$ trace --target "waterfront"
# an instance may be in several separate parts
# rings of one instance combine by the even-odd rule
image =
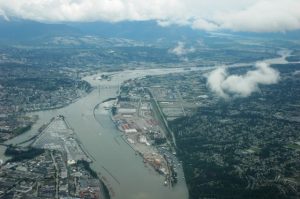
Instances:
[[[28,139],[37,134],[39,127],[49,122],[51,118],[60,115],[64,115],[84,146],[86,150],[94,160],[91,167],[107,179],[109,189],[113,190],[113,198],[131,199],[154,198],[174,198],[183,199],[189,197],[183,176],[182,169],[178,169],[178,184],[172,188],[168,188],[163,185],[164,177],[159,175],[150,166],[146,167],[141,157],[136,155],[132,149],[121,137],[121,133],[116,128],[110,117],[110,113],[101,106],[95,110],[95,119],[94,116],[94,109],[97,104],[104,100],[112,97],[116,97],[119,88],[119,84],[125,80],[131,78],[141,77],[149,74],[153,75],[174,72],[184,72],[184,69],[168,69],[164,70],[154,69],[146,70],[124,71],[113,75],[111,81],[101,81],[97,80],[98,74],[84,78],[93,86],[97,88],[90,93],[90,94],[70,105],[61,109],[37,112],[31,114],[34,115],[39,115],[39,119],[30,131],[14,139],[7,142],[7,144],[16,144]]]
[[[64,115],[84,146],[86,151],[90,154],[94,161],[92,165],[93,169],[100,173],[107,179],[108,186],[114,193],[113,198],[127,199],[168,198],[176,198],[181,199],[188,198],[188,193],[183,176],[182,169],[178,167],[178,182],[176,186],[171,189],[163,185],[164,178],[158,174],[150,167],[145,167],[142,158],[136,155],[127,143],[125,143],[121,137],[122,134],[116,129],[115,125],[111,120],[110,115],[107,110],[100,106],[94,112],[94,109],[100,102],[112,97],[116,97],[119,90],[119,85],[125,80],[132,78],[141,77],[147,75],[152,75],[165,74],[173,72],[185,72],[184,69],[155,69],[126,71],[111,73],[112,77],[110,81],[104,80],[101,81],[96,78],[102,74],[96,74],[85,78],[95,89],[88,95],[80,99],[74,103],[61,109],[44,111],[32,113],[31,115],[38,115],[39,119],[30,131],[5,143],[16,144],[28,139],[37,134],[39,129],[43,124],[48,123],[51,118],[60,115]],[[202,70],[206,70],[210,68],[199,68]]]

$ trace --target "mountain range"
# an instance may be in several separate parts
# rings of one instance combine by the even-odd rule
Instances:
[[[31,41],[57,36],[79,36],[88,35],[99,36],[105,38],[123,38],[144,41],[167,40],[171,41],[191,39],[191,40],[210,35],[206,32],[201,30],[196,30],[186,26],[171,25],[166,27],[159,26],[156,21],[127,21],[115,23],[103,22],[59,23],[61,24],[45,23],[20,19],[15,19],[5,20],[4,18],[0,18],[0,42]],[[247,37],[253,37],[272,38],[279,39],[283,38],[288,39],[300,39],[300,31],[295,31],[283,33],[258,33],[238,32],[222,31],[221,33]]]

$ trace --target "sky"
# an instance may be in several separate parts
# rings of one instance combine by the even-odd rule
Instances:
[[[162,26],[167,26],[173,24],[189,26],[195,29],[210,31],[227,30],[249,32],[283,32],[300,29],[300,0],[0,0],[0,14],[8,20],[13,17],[53,23],[72,22],[80,22],[103,21],[111,22],[155,20]]]

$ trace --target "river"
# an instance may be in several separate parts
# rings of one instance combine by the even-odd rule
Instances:
[[[165,74],[173,72],[186,72],[182,69],[179,68],[175,69],[154,69],[127,71],[113,73],[111,81],[101,80],[96,79],[101,74],[97,74],[83,78],[96,88],[90,94],[63,108],[59,109],[31,113],[31,115],[38,115],[39,119],[30,131],[5,143],[17,144],[37,134],[38,128],[45,123],[49,122],[51,118],[61,114],[65,116],[67,121],[77,134],[85,149],[93,158],[92,168],[103,175],[107,179],[115,194],[112,198],[121,199],[163,199],[167,198],[180,199],[188,198],[188,191],[183,176],[184,176],[181,168],[178,169],[179,180],[175,187],[171,188],[164,186],[164,177],[160,175],[149,166],[146,167],[141,157],[135,154],[131,147],[121,139],[121,132],[118,131],[110,118],[110,113],[101,106],[95,110],[95,119],[94,116],[94,109],[99,102],[112,97],[116,97],[120,83],[127,79],[146,76],[145,75],[154,75]]]
[[[77,135],[88,153],[92,156],[94,160],[91,166],[94,170],[98,172],[108,180],[110,186],[114,192],[113,199],[163,199],[167,198],[178,199],[188,199],[188,192],[184,178],[182,168],[178,168],[178,182],[172,189],[163,185],[164,178],[158,174],[149,166],[145,166],[141,157],[135,154],[131,147],[121,139],[121,133],[116,128],[110,117],[109,113],[101,106],[94,110],[94,109],[100,102],[109,98],[116,97],[120,83],[127,79],[141,77],[148,75],[157,75],[178,72],[191,72],[186,71],[182,68],[171,68],[169,69],[148,69],[128,70],[120,72],[110,73],[112,77],[111,81],[97,79],[102,74],[97,74],[85,77],[84,80],[88,81],[95,89],[88,95],[65,107],[60,109],[43,111],[31,113],[29,115],[38,115],[39,119],[33,126],[31,130],[5,143],[10,144],[16,144],[28,139],[37,134],[38,128],[44,124],[49,122],[51,118],[60,115],[64,115],[66,119]],[[283,62],[287,55],[283,53],[280,58],[268,60],[268,63],[274,63]],[[3,156],[3,149],[1,146],[0,151],[0,159],[6,159]],[[209,68],[193,68],[190,70],[205,70]]]

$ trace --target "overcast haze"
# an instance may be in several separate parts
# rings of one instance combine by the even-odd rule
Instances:
[[[300,28],[300,0],[150,0],[55,0],[0,0],[0,15],[2,15],[7,19],[14,17],[39,21],[48,22],[91,21],[104,21],[115,22],[127,20],[156,20],[160,25],[165,26],[172,24],[187,25],[193,28],[211,31],[227,29],[235,31],[266,32],[283,32],[291,30],[296,30]]]

